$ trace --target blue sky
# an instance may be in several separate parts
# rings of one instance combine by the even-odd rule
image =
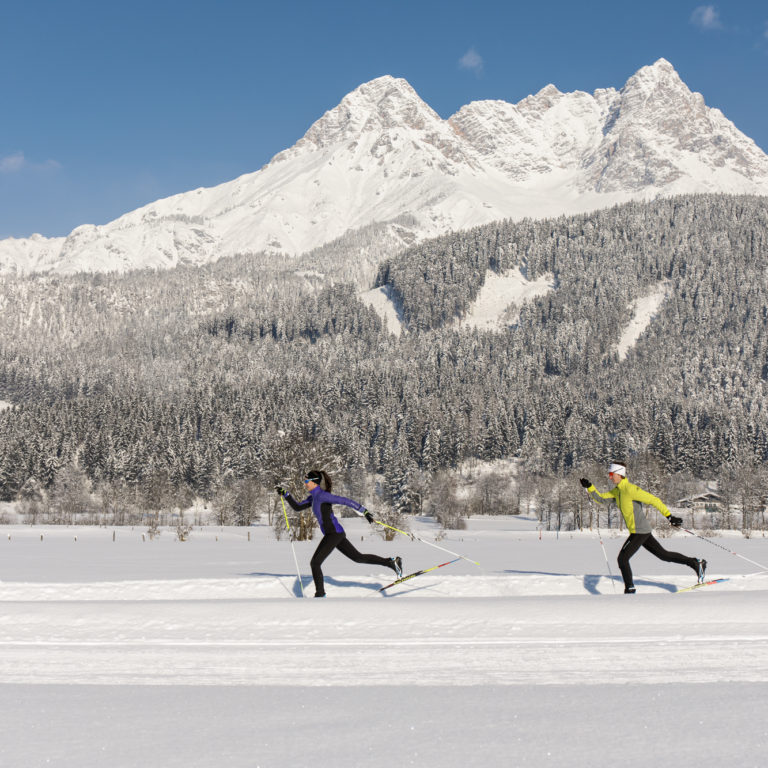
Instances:
[[[710,4],[677,0],[553,2],[392,0],[257,1],[208,0],[4,0],[0,6],[0,236],[64,235],[82,223],[102,224],[160,197],[220,183],[256,170],[303,135],[310,124],[360,84],[387,73],[404,78],[445,119],[469,101],[490,98],[516,102],[552,82],[562,91],[620,87],[638,68],[667,57],[691,89],[699,92],[764,149],[768,151],[768,2],[741,0]]]

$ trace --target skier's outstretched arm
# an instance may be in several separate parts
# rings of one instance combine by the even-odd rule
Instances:
[[[299,502],[295,500],[289,492],[285,490],[281,485],[276,486],[276,490],[281,497],[286,500],[294,511],[298,511],[310,507],[312,503],[312,497],[310,496]]]
[[[581,478],[580,483],[585,488],[592,498],[599,503],[603,503],[606,500],[615,500],[616,495],[614,490],[610,490],[604,493],[598,491],[594,485],[587,478]]]

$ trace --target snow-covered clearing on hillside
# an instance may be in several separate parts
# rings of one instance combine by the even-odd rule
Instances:
[[[396,335],[400,335],[403,330],[402,320],[398,311],[390,297],[386,285],[360,293],[360,298],[364,303],[373,308],[382,319],[386,321],[388,330]]]
[[[768,739],[764,714],[768,693],[768,576],[726,549],[760,563],[768,563],[768,539],[730,534],[704,541],[681,532],[662,541],[666,547],[709,559],[709,576],[727,576],[729,581],[678,595],[675,590],[694,583],[691,571],[662,562],[642,551],[632,559],[639,595],[621,595],[615,560],[624,535],[602,531],[613,577],[609,573],[596,532],[540,532],[532,519],[485,516],[435,542],[436,527],[427,520],[411,521],[415,534],[480,562],[480,568],[463,560],[411,580],[383,594],[376,591],[393,577],[334,553],[325,563],[328,600],[301,599],[289,542],[274,540],[270,527],[196,529],[183,544],[169,531],[143,542],[141,529],[114,529],[7,526],[0,528],[0,713],[4,726],[0,760],[2,766],[244,766],[531,766],[656,766],[701,763],[713,766],[763,766]],[[450,554],[402,536],[386,543],[357,518],[344,521],[351,541],[362,551],[402,555],[407,572],[448,561]],[[317,542],[295,543],[306,595],[313,593],[307,564]]]
[[[467,327],[488,330],[498,329],[504,324],[511,325],[517,322],[519,315],[519,308],[522,303],[547,293],[554,289],[554,276],[550,274],[544,275],[533,281],[529,281],[517,267],[501,274],[488,270],[485,281],[472,307],[460,324]],[[509,313],[516,308],[517,312]]]
[[[544,275],[533,281],[529,281],[517,267],[500,275],[491,270],[487,271],[484,283],[465,317],[457,321],[456,325],[484,330],[499,330],[505,325],[514,325],[518,321],[520,304],[539,296],[544,295],[554,289],[554,276],[550,274]],[[361,300],[370,306],[385,320],[390,331],[399,335],[403,330],[402,320],[385,286],[360,293]]]
[[[625,359],[628,353],[649,325],[663,301],[669,293],[670,288],[668,283],[663,282],[651,293],[635,301],[630,308],[630,319],[621,336],[617,350],[619,359]]]

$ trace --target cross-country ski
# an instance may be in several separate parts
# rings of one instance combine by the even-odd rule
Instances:
[[[418,576],[434,571],[438,569],[456,562],[462,558],[456,558],[456,559],[430,567],[431,568],[422,569],[401,577],[389,584],[381,587],[378,591],[382,592],[392,587],[403,583]]]
[[[700,582],[690,586],[682,588],[677,590],[678,593],[690,591],[704,587],[713,585],[728,581],[728,578],[722,577],[724,578],[719,578]]]

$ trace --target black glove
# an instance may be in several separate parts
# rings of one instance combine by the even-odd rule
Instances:
[[[681,527],[683,522],[682,518],[672,515],[670,515],[668,519],[670,524],[675,527]]]
[[[373,515],[363,507],[360,511],[362,512],[366,520],[371,524],[375,523]]]
[[[286,496],[287,494],[286,490],[280,485],[277,485],[275,489],[278,494],[282,497]]]
[[[592,484],[589,480],[585,478],[581,478],[580,481],[581,485],[586,489],[590,487]]]

